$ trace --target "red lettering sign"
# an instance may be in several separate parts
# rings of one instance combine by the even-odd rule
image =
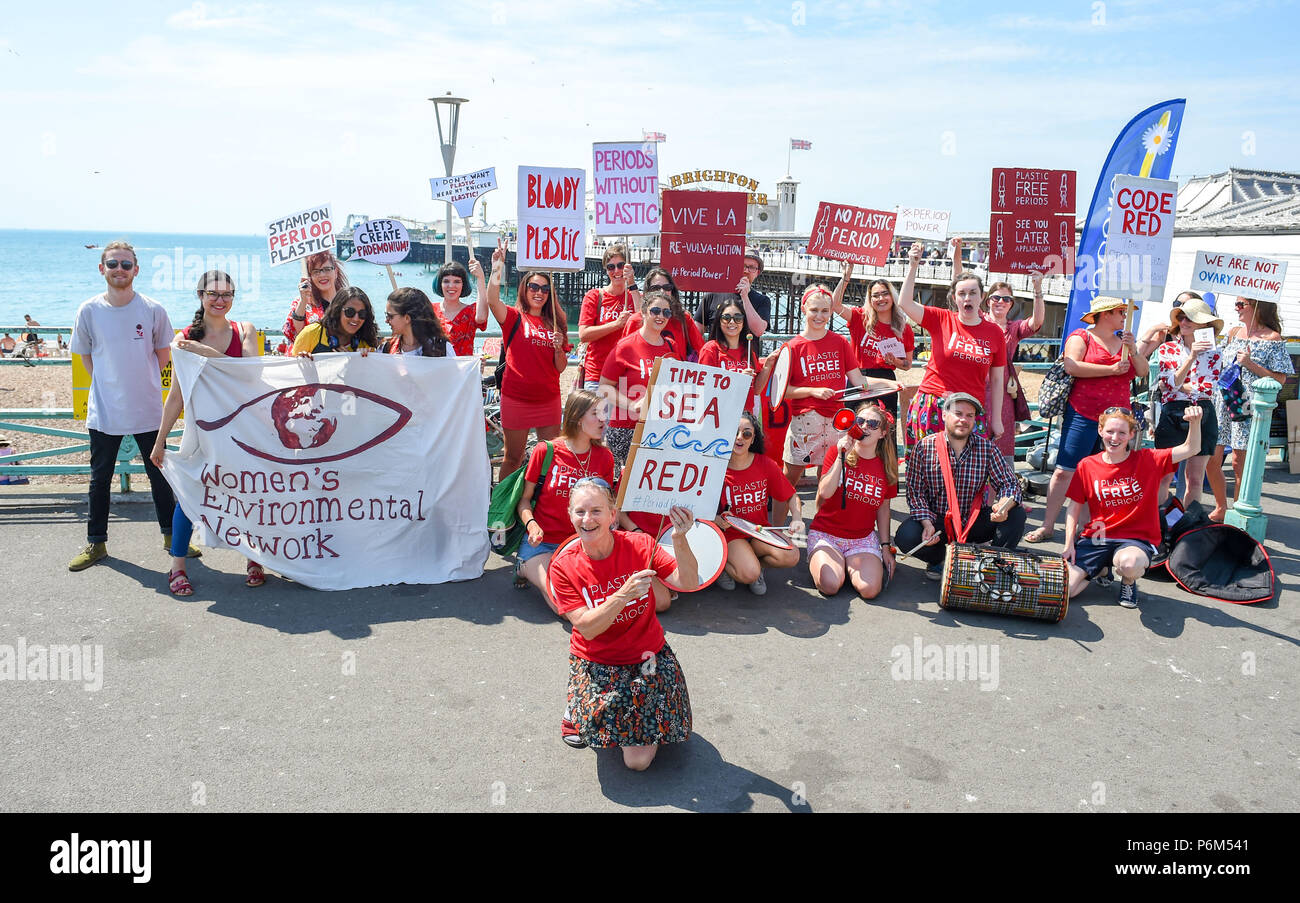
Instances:
[[[847,205],[841,205],[823,201],[819,204],[808,249],[809,253],[821,257],[876,266],[884,265],[893,240],[896,221],[896,212],[874,210]]]
[[[746,226],[747,196],[742,192],[667,190],[662,194],[663,212],[661,224],[661,265],[671,273],[674,281],[680,290],[733,292],[741,276]]]

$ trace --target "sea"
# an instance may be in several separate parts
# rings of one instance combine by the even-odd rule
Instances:
[[[269,266],[265,235],[213,235],[174,233],[72,231],[0,229],[0,328],[12,334],[28,314],[45,327],[70,327],[80,303],[104,290],[105,282],[97,269],[104,244],[123,238],[134,246],[140,267],[134,288],[164,305],[176,329],[189,324],[198,306],[195,291],[201,274],[213,268],[227,272],[235,281],[236,297],[230,317],[251,322],[270,333],[278,333],[296,296],[302,268],[297,264]],[[391,285],[384,267],[355,259],[343,264],[349,282],[365,290],[380,316]],[[423,264],[396,264],[393,268],[398,285],[416,287],[431,295],[434,271]],[[495,320],[490,317],[486,335],[501,334]],[[506,287],[502,297],[513,304],[513,291]],[[380,333],[387,332],[381,319]]]

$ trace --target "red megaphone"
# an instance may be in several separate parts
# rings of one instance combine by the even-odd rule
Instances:
[[[856,441],[864,438],[865,434],[861,427],[856,422],[856,416],[851,409],[843,408],[833,416],[833,427],[840,431],[848,431],[849,436]]]

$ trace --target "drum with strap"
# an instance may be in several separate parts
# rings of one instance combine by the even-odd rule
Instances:
[[[1020,616],[1058,622],[1065,617],[1068,607],[1068,570],[1061,555],[1039,553],[1022,550],[1011,551],[971,544],[955,543],[948,546],[941,582],[940,605],[945,609],[968,610]]]

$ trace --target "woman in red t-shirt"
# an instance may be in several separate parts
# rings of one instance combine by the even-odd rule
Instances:
[[[699,326],[692,317],[687,316],[676,287],[669,272],[657,266],[646,273],[645,280],[646,291],[662,290],[669,294],[672,302],[673,313],[664,330],[675,348],[684,360],[696,361],[705,342]],[[623,336],[629,335],[639,330],[643,321],[640,313],[634,313],[625,325]]]
[[[699,353],[699,364],[717,367],[756,378],[760,368],[757,351],[759,346],[758,340],[750,333],[743,336],[745,315],[743,306],[738,298],[721,303],[716,309],[710,329],[710,338]],[[758,402],[751,391],[747,409],[757,411]]]
[[[832,596],[842,588],[847,573],[857,593],[865,599],[875,598],[881,591],[887,574],[891,579],[896,565],[890,547],[890,500],[898,495],[898,465],[893,419],[884,408],[869,402],[859,407],[854,425],[863,432],[862,439],[855,440],[847,433],[825,454],[823,475],[818,488],[818,511],[810,526],[807,541],[810,572],[819,591]]]
[[[862,306],[845,309],[843,298],[853,272],[854,264],[846,261],[843,266],[843,274],[833,293],[833,311],[846,319],[858,364],[865,376],[897,381],[897,370],[909,370],[912,365],[915,342],[915,335],[898,305],[892,284],[884,279],[871,280],[867,286],[867,302]],[[894,418],[898,417],[898,392],[879,398]]]
[[[327,307],[337,293],[349,285],[341,264],[330,251],[310,255],[306,260],[306,275],[300,281],[298,298],[291,304],[291,309],[282,329],[288,344],[292,346],[297,335],[306,325],[322,322]]]
[[[763,453],[764,437],[756,415],[746,412],[741,415],[726,473],[722,503],[717,521],[727,539],[727,557],[724,571],[717,582],[722,589],[734,590],[737,582],[747,584],[754,595],[764,595],[767,589],[762,567],[789,568],[797,565],[800,558],[798,548],[784,550],[747,536],[729,525],[722,514],[729,513],[760,526],[769,526],[768,499],[774,500],[776,521],[783,522],[787,509],[790,514],[789,529],[793,534],[804,530],[800,499],[780,468]]]
[[[1080,461],[1068,489],[1070,504],[1066,517],[1066,538],[1062,554],[1070,570],[1069,597],[1074,598],[1103,570],[1111,566],[1120,578],[1119,605],[1135,609],[1139,603],[1136,580],[1143,575],[1162,537],[1159,508],[1161,480],[1176,470],[1179,463],[1200,453],[1202,408],[1189,405],[1182,416],[1189,426],[1186,439],[1175,448],[1130,450],[1130,444],[1137,434],[1137,423],[1129,409],[1115,407],[1102,412],[1099,428],[1103,451]],[[1085,505],[1093,518],[1076,542],[1076,529]]]
[[[569,493],[569,517],[580,541],[561,550],[551,561],[550,576],[556,606],[571,623],[568,691],[561,735],[569,746],[622,747],[625,766],[640,771],[650,766],[660,744],[686,741],[692,728],[689,694],[677,659],[665,640],[652,597],[652,579],[657,576],[690,590],[698,587],[698,565],[685,537],[695,520],[689,508],[671,508],[673,554],[669,554],[646,534],[615,530],[617,511],[610,486],[601,479],[588,477],[575,483]]]
[[[990,286],[985,301],[989,311],[987,319],[999,327],[1005,337],[1006,349],[1006,378],[998,389],[1004,395],[1001,407],[1003,432],[995,443],[1008,462],[1014,465],[1016,427],[1015,410],[1015,398],[1023,392],[1014,367],[1014,358],[1017,347],[1022,340],[1037,333],[1045,320],[1045,307],[1042,285],[1043,274],[1036,271],[1030,273],[1034,294],[1032,314],[1029,319],[1008,320],[1008,315],[1015,301],[1012,285],[1005,282],[996,282]],[[994,383],[990,382],[985,395],[985,407],[991,408]],[[961,245],[960,239],[954,239],[954,259],[960,259]]]
[[[488,308],[483,271],[477,259],[471,255],[468,268],[456,261],[445,264],[439,269],[432,283],[433,290],[442,300],[432,302],[432,308],[440,323],[455,356],[473,356],[475,332],[485,329],[487,324]],[[477,301],[472,305],[462,300],[469,286],[469,275],[475,276],[478,288]]]
[[[612,244],[603,251],[602,262],[609,279],[607,286],[592,289],[585,294],[581,305],[578,328],[578,340],[586,346],[583,368],[583,388],[595,390],[599,382],[605,360],[624,336],[625,328],[631,316],[639,310],[641,295],[636,286],[633,266],[627,262],[627,248],[621,244]]]
[[[664,337],[663,331],[671,315],[670,297],[665,291],[647,292],[640,300],[640,312],[644,319],[641,330],[620,340],[605,360],[600,372],[599,390],[613,410],[605,441],[621,467],[626,463],[635,426],[641,417],[646,391],[655,360],[661,357],[680,360],[681,356]]]
[[[565,402],[561,437],[554,442],[551,465],[540,493],[538,489],[547,446],[545,441],[535,443],[526,466],[525,483],[516,511],[527,532],[527,539],[519,545],[517,578],[523,578],[541,590],[544,599],[554,612],[559,613],[548,591],[547,571],[552,555],[558,546],[573,533],[568,517],[568,502],[571,487],[581,478],[595,476],[612,485],[615,479],[614,455],[601,443],[606,424],[603,401],[594,393],[583,389],[575,389]]]
[[[498,478],[503,479],[519,467],[530,428],[535,429],[539,439],[553,439],[559,434],[561,421],[560,376],[567,365],[567,319],[556,297],[550,273],[530,271],[525,273],[520,283],[515,307],[508,307],[500,298],[500,285],[505,259],[504,249],[499,247],[493,254],[491,275],[487,295],[489,307],[501,327],[506,358],[506,365],[501,388],[501,421],[505,439],[504,455]]]
[[[950,393],[963,392],[977,398],[985,398],[987,385],[1004,385],[1006,365],[1006,341],[1001,329],[982,317],[983,285],[979,275],[968,271],[959,272],[950,285],[948,293],[949,310],[923,306],[914,300],[914,286],[922,250],[920,242],[910,249],[908,267],[898,302],[904,313],[930,334],[930,352],[922,382],[909,407],[905,431],[906,446],[909,451],[923,436],[943,430],[942,399]],[[994,393],[989,411],[977,416],[975,431],[995,442],[1003,433],[1002,405],[1005,395]]]

